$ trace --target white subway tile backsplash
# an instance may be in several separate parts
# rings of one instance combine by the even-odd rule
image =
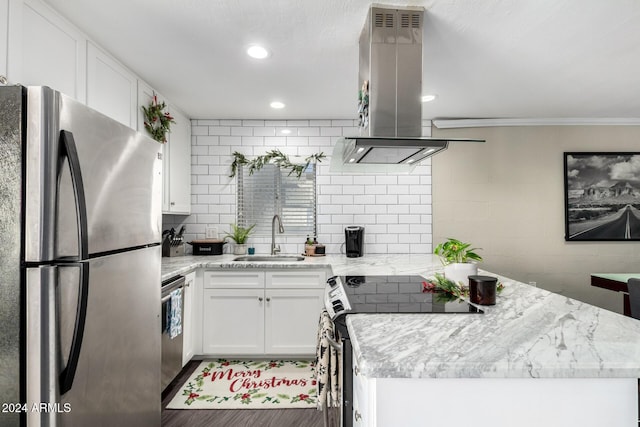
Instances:
[[[390,224],[386,227],[389,233],[398,234],[406,234],[411,232],[410,225],[406,224]]]
[[[387,188],[387,193],[390,194],[399,194],[397,195],[404,194],[410,194],[409,187],[411,186],[407,185],[388,185]]]
[[[380,185],[396,185],[398,182],[398,176],[392,175],[376,175],[375,178],[375,184]]]
[[[318,239],[327,245],[327,253],[339,254],[344,240],[344,226],[361,225],[365,227],[365,253],[430,253],[432,249],[431,166],[430,159],[417,166],[411,174],[391,174],[334,173],[330,171],[330,158],[335,143],[341,136],[358,135],[357,121],[353,120],[253,120],[200,119],[192,121],[192,214],[188,217],[167,215],[163,216],[163,227],[168,228],[186,224],[188,239],[204,238],[207,225],[217,226],[221,235],[228,231],[231,223],[236,222],[236,180],[229,177],[232,152],[238,151],[248,156],[260,155],[276,147],[288,155],[304,157],[322,151],[328,157],[318,165],[317,194]],[[304,236],[279,236],[279,242],[286,253],[302,253]],[[259,253],[269,252],[270,236],[252,236],[251,241]],[[291,130],[289,134],[280,133],[285,129]]]
[[[264,125],[264,126],[283,127],[287,126],[286,124],[286,120],[265,120]]]
[[[376,207],[375,202],[375,195],[355,195],[353,198],[353,203],[359,204],[363,204],[367,205],[367,209],[370,209]],[[383,205],[380,207],[384,207],[386,213],[386,207],[387,206]]]
[[[191,150],[191,154],[192,156],[207,155],[208,153],[208,147],[206,146],[193,146]]]
[[[192,129],[198,127],[196,128],[201,128],[209,126],[217,126],[220,124],[220,120],[214,119],[216,120],[204,119],[199,119],[197,120],[192,120]]]
[[[343,194],[343,186],[339,185],[324,185],[320,187],[319,186],[318,191],[319,193],[325,195],[339,195]]]
[[[238,136],[221,136],[219,139],[219,144],[222,145],[237,147],[240,147],[242,142],[242,137]]]
[[[340,127],[324,127],[320,129],[320,135],[323,136],[342,136],[342,128]]]
[[[196,136],[196,145],[219,145],[220,143],[220,137],[218,136]]]
[[[365,212],[365,206],[363,205],[345,205],[342,210],[343,210],[343,213],[348,214],[364,214]],[[371,212],[366,212],[369,213]]]
[[[353,196],[351,195],[331,195],[331,203],[344,205],[353,204]]]
[[[298,128],[298,136],[309,137],[316,136],[320,136],[320,131],[318,127],[301,127],[303,128]]]
[[[243,127],[264,127],[265,125],[265,121],[263,120],[242,120],[241,122]]]
[[[309,120],[309,125],[312,126],[320,127],[325,128],[329,128],[331,125],[331,120]]]
[[[208,134],[211,135],[220,135],[218,136],[227,135],[231,135],[231,128],[228,126],[209,126],[208,129]]]
[[[399,204],[395,205],[382,205],[382,206],[386,207],[387,212],[382,212],[384,213],[397,214],[408,214],[410,211],[410,206],[406,205]]]
[[[209,135],[208,129],[207,127],[197,126],[192,126],[192,136],[207,135]]]
[[[335,128],[336,127],[343,127],[347,126],[349,127],[354,126],[354,120],[331,120],[331,126]]]
[[[192,164],[191,169],[192,176],[193,175],[208,175],[209,171],[209,169],[208,165],[202,165]]]
[[[232,127],[231,130],[231,135],[234,136],[252,136],[254,135],[253,128],[249,127]]]
[[[398,204],[398,196],[396,195],[376,195],[376,204],[381,204],[394,205]]]
[[[343,191],[342,192],[343,194],[347,194],[360,195],[364,193],[364,189],[365,187],[361,185],[343,185],[342,187]]]
[[[270,127],[255,127],[250,129],[252,129],[252,133],[254,136],[275,137],[276,135],[276,128],[272,126],[268,126]],[[265,140],[265,145],[267,144],[267,140]]]
[[[421,216],[419,215],[399,215],[398,217],[398,221],[399,223],[408,224],[412,224],[421,223]]]

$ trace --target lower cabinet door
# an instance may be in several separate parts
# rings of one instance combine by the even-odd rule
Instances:
[[[264,290],[260,289],[204,289],[203,326],[203,353],[207,354],[230,355],[252,355],[264,353],[264,311],[265,305]]]
[[[314,355],[316,351],[317,333],[319,315],[323,305],[324,289],[318,289],[298,290],[290,289],[265,290],[265,354]]]

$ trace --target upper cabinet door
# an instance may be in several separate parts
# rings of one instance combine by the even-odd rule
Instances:
[[[137,129],[137,81],[136,76],[114,59],[90,42],[87,43],[87,104],[91,107],[130,127]]]
[[[190,120],[178,110],[175,107],[169,106],[169,110],[175,121],[172,125],[168,140],[169,157],[169,213],[180,214],[190,214],[191,209],[191,127]]]
[[[86,38],[81,32],[40,0],[25,0],[21,1],[10,1],[9,14],[9,32],[8,77],[11,82],[26,85],[46,85],[82,102],[86,102]]]

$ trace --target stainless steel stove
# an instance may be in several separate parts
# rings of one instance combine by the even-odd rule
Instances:
[[[434,292],[426,283],[426,279],[419,275],[387,276],[334,276],[328,279],[325,291],[325,306],[333,320],[342,315],[360,313],[482,313],[482,310],[464,300],[444,292]]]
[[[351,343],[345,321],[347,315],[365,313],[413,313],[436,314],[483,314],[483,310],[466,301],[446,292],[434,292],[421,275],[373,275],[371,276],[334,276],[328,279],[325,288],[325,307],[334,323],[342,346],[342,355],[341,359],[343,376],[342,387],[342,426],[349,427],[353,425],[353,379],[352,375],[353,359]]]

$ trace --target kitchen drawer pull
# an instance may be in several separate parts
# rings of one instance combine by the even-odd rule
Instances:
[[[263,300],[263,298],[262,297],[258,297],[258,299],[261,303]]]
[[[270,296],[269,298],[268,296],[266,299],[267,302],[270,302],[271,300]]]
[[[356,409],[354,412],[354,419],[356,422],[362,420],[362,416]]]
[[[357,377],[358,375],[359,377],[360,373],[358,366],[355,366],[354,369],[354,373]]]

